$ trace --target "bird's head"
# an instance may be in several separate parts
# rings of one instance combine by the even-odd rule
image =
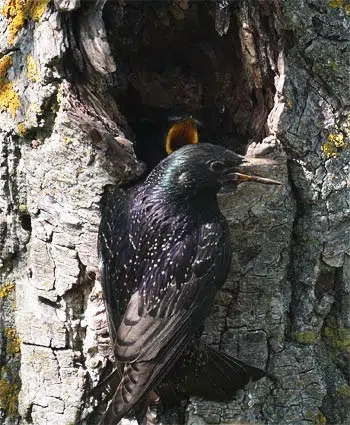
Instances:
[[[210,194],[216,194],[226,183],[235,184],[244,181],[253,181],[268,184],[281,184],[278,181],[242,173],[241,167],[247,162],[245,158],[221,146],[207,143],[193,144],[184,146],[174,152],[158,164],[149,176],[147,180],[154,182],[157,181],[158,185],[170,193],[177,193],[180,195]]]

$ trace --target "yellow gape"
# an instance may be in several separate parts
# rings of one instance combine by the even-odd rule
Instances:
[[[166,139],[166,150],[167,154],[171,154],[174,151],[178,149],[182,146],[189,144],[198,144],[198,137],[197,124],[195,120],[191,118],[186,118],[180,121],[179,121],[172,125],[168,132]]]

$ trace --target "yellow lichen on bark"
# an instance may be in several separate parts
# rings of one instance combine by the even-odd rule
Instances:
[[[17,333],[15,328],[5,328],[4,330],[4,334],[6,338],[7,341],[6,346],[6,352],[8,356],[19,356],[21,349],[20,351],[21,340]]]
[[[7,79],[7,72],[11,65],[12,67],[12,60],[11,56],[6,55],[0,59],[0,110],[9,110],[14,118],[18,109],[20,105],[19,97],[15,90],[12,82]]]
[[[13,370],[12,372],[10,362],[8,362],[7,366],[1,368],[0,373],[0,408],[6,411],[10,418],[16,417],[17,412],[18,400],[18,396],[20,388],[16,377],[14,380]],[[16,328],[3,328],[4,349],[5,358],[14,360],[18,362],[20,358],[20,347],[21,341],[16,331]]]
[[[19,387],[17,384],[13,384],[9,383],[6,379],[0,377],[0,407],[9,413],[10,418],[12,418],[16,415],[17,409],[18,399]]]
[[[35,21],[39,21],[46,9],[49,0],[8,0],[3,8],[1,12],[10,22],[8,28],[9,33],[8,40],[11,45],[14,44],[15,38],[20,30],[22,29],[25,23],[25,20],[29,18]]]
[[[11,45],[13,44],[16,36],[19,31],[23,28],[25,21],[24,6],[24,2],[21,0],[8,0],[6,4],[2,9],[2,13],[10,22],[8,26],[9,35],[8,36],[8,40]]]
[[[27,0],[25,9],[26,11],[26,15],[35,21],[39,21],[44,13],[47,7],[49,0]]]
[[[14,118],[16,115],[16,113],[20,105],[20,103],[18,95],[14,90],[14,88],[12,82],[7,82],[5,83],[0,85],[0,110],[3,110],[8,109]]]
[[[344,135],[341,133],[330,133],[327,138],[327,141],[323,144],[322,149],[322,150],[324,154],[327,158],[332,158],[339,156],[342,150],[347,148],[349,146],[348,145],[345,141]]]
[[[22,122],[18,124],[17,129],[20,136],[24,136],[26,134],[27,130],[26,126],[24,122]]]
[[[344,0],[331,0],[328,2],[328,6],[332,8],[341,8],[343,6]]]
[[[4,56],[0,59],[0,83],[6,78],[8,69],[12,66],[12,57],[8,55]]]
[[[0,286],[0,299],[4,299],[8,298],[9,295],[15,291],[15,284],[12,282],[8,282],[3,284]]]
[[[350,16],[350,4],[345,1],[347,0],[329,0],[328,5],[330,7],[334,9],[343,9],[346,15]]]
[[[27,71],[27,76],[28,80],[34,81],[37,82],[41,79],[40,78],[36,64],[33,57],[30,55],[28,55],[26,59]]]

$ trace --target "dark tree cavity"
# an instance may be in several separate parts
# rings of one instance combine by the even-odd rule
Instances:
[[[144,6],[131,2],[120,13],[120,5],[107,3],[103,14],[113,57],[117,58],[117,69],[111,80],[111,90],[136,137],[137,144],[136,152],[143,159],[152,161],[151,155],[163,154],[164,137],[171,118],[191,115],[200,121],[200,140],[223,144],[243,152],[249,140],[261,140],[266,134],[266,118],[273,105],[274,84],[272,71],[269,66],[269,60],[276,63],[277,55],[269,38],[276,39],[275,31],[267,15],[261,25],[261,34],[270,44],[263,49],[262,56],[254,49],[259,34],[240,28],[240,18],[250,23],[254,12],[258,15],[263,12],[236,4],[228,26],[220,33],[215,29],[217,8],[216,2],[172,3],[147,2]],[[249,55],[254,58],[242,53],[242,49],[250,49]],[[229,7],[227,13],[231,16]]]

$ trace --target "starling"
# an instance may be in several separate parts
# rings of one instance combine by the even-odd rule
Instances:
[[[278,185],[276,181],[243,174],[238,170],[244,158],[220,146],[203,143],[184,146],[174,152],[157,165],[143,183],[127,193],[119,189],[113,199],[103,211],[99,234],[99,247],[101,279],[115,358],[118,364],[125,365],[111,374],[114,379],[113,396],[99,425],[116,425],[130,410],[134,413],[140,425],[151,423],[147,412],[150,393],[154,390],[161,389],[175,365],[182,361],[184,354],[198,341],[205,318],[209,315],[215,295],[224,283],[229,272],[231,261],[230,235],[227,221],[220,211],[217,200],[217,193],[226,182],[250,180]],[[247,370],[242,362],[234,361],[230,364],[230,357],[209,349],[200,350],[208,362],[217,359],[227,364],[228,369],[216,367],[213,373],[226,374],[225,370],[233,370],[241,386],[245,383],[249,374],[254,375],[254,368]],[[241,370],[245,378],[241,380],[239,376]]]

